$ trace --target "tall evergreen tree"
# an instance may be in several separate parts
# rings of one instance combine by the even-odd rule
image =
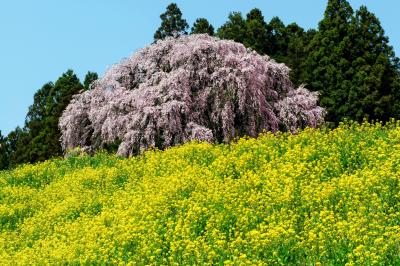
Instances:
[[[24,129],[18,127],[9,133],[6,140],[7,153],[8,157],[8,167],[12,167],[18,164],[23,163],[29,162],[29,149],[30,137],[28,132]]]
[[[285,58],[284,63],[291,68],[290,77],[293,83],[298,86],[304,82],[305,76],[304,69],[305,61],[307,57],[306,49],[307,41],[307,32],[302,28],[295,23],[292,23],[287,26],[285,31],[288,36],[287,50],[285,52]]]
[[[287,36],[286,27],[282,21],[277,17],[273,17],[267,26],[267,33],[268,45],[266,53],[279,62],[284,62],[285,60],[287,50],[288,40]]]
[[[239,12],[233,12],[229,14],[228,21],[219,28],[216,35],[220,38],[223,39],[233,40],[237,42],[244,43],[245,38],[246,30],[245,20],[243,18],[241,13]]]
[[[157,30],[154,35],[154,40],[156,41],[160,39],[164,39],[165,37],[172,36],[176,34],[180,35],[183,34],[187,34],[187,28],[189,27],[185,19],[182,18],[182,12],[175,3],[172,3],[167,6],[166,12],[162,13],[160,17],[162,21],[161,26]]]
[[[96,72],[92,72],[88,71],[86,75],[85,74],[84,85],[83,83],[85,90],[89,90],[90,89],[90,85],[96,80],[98,79],[98,74]]]
[[[365,117],[375,119],[384,120],[388,120],[391,116],[398,117],[399,113],[399,77],[398,73],[399,67],[399,60],[395,55],[393,49],[389,44],[389,40],[381,26],[379,19],[364,6],[363,6],[356,12],[354,21],[353,52],[354,60],[352,64],[354,71],[353,83],[349,93],[349,108],[352,118],[359,120]]]
[[[336,123],[346,118],[360,121],[364,118],[386,120],[393,116],[398,117],[399,113],[399,64],[378,19],[363,6],[354,14],[349,2],[342,0],[329,0],[324,18],[319,25],[319,30],[315,35],[309,47],[311,51],[307,63],[307,79],[311,89],[321,91],[321,105],[328,110],[327,120]]]
[[[8,147],[6,139],[6,137],[2,135],[2,133],[0,130],[0,170],[7,169],[9,165]]]
[[[50,112],[49,108],[51,104],[51,95],[54,88],[54,84],[52,82],[48,82],[39,89],[34,95],[34,102],[29,108],[25,121],[25,127],[29,129],[32,134],[35,135],[42,130],[44,125],[42,123],[48,116]]]
[[[351,36],[353,11],[349,3],[345,0],[329,0],[325,11],[323,20],[319,23],[319,31],[316,33],[309,46],[310,52],[307,62],[307,83],[309,89],[321,92],[320,101],[321,105],[326,108],[328,112],[326,120],[338,123],[349,111],[349,106],[347,105],[348,95],[348,91],[351,84],[352,75],[354,71],[351,66],[352,53],[350,48],[352,45],[352,40]]]
[[[249,47],[261,54],[265,54],[267,52],[267,48],[269,44],[267,37],[267,25],[264,20],[261,10],[254,8],[247,14],[247,18],[245,22],[245,37],[243,42],[246,47]]]
[[[76,76],[72,70],[67,70],[55,83],[53,89],[51,93],[51,100],[49,116],[45,120],[47,125],[46,130],[42,134],[46,137],[42,137],[47,139],[48,149],[45,154],[46,159],[55,156],[62,155],[62,151],[60,141],[61,134],[58,128],[58,121],[66,107],[71,100],[73,95],[78,94],[84,88],[77,76]],[[38,137],[41,138],[40,134]]]
[[[211,36],[214,35],[214,30],[213,26],[209,23],[207,19],[203,18],[198,18],[193,25],[193,26],[191,29],[191,34],[207,34]]]
[[[248,13],[245,21],[239,12],[229,14],[229,20],[221,27],[217,30],[217,37],[224,39],[230,39],[242,43],[247,47],[249,47],[261,54],[266,54],[275,60],[287,64],[292,70],[290,74],[292,82],[298,86],[306,81],[305,62],[309,53],[307,47],[317,31],[313,30],[305,31],[294,22],[286,27],[284,23],[277,17],[273,17],[269,23],[266,23],[261,11],[255,8]]]
[[[58,121],[63,111],[69,103],[73,95],[79,93],[84,88],[77,77],[72,70],[68,70],[54,84],[50,82],[46,84],[34,94],[34,103],[30,106],[25,122],[24,128],[18,128],[10,133],[7,138],[10,165],[14,165],[22,163],[42,161],[54,156],[62,155],[61,146],[59,140],[61,135],[58,128]]]
[[[34,96],[34,102],[29,108],[25,121],[25,125],[23,129],[16,131],[16,139],[15,150],[13,150],[13,163],[15,164],[29,162],[41,161],[47,159],[46,152],[47,148],[46,138],[47,136],[42,133],[46,130],[46,119],[51,115],[50,111],[50,107],[52,104],[52,96],[51,96],[54,86],[52,82],[49,82],[42,86],[42,88],[37,91]],[[40,136],[42,136],[43,140],[38,142]]]

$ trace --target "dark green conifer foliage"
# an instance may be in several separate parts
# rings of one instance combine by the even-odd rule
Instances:
[[[28,147],[30,140],[29,135],[27,131],[18,127],[9,133],[7,137],[6,142],[8,161],[8,167],[13,167],[21,163],[29,162]]]
[[[261,10],[255,8],[250,11],[247,16],[245,23],[245,38],[243,43],[247,47],[251,48],[261,54],[265,54],[267,52],[267,48],[270,44],[267,35],[267,26],[264,20]]]
[[[400,99],[398,94],[400,89],[399,84],[399,60],[395,56],[393,49],[389,44],[389,40],[381,26],[379,19],[364,6],[362,6],[355,14],[354,22],[353,53],[354,59],[352,63],[352,67],[354,71],[353,83],[349,93],[348,101],[350,114],[353,119],[360,120],[364,117],[386,121],[391,117],[398,117],[399,114],[398,103]]]
[[[163,39],[168,36],[173,36],[177,34],[179,35],[183,34],[187,34],[188,25],[185,19],[182,18],[182,12],[175,3],[172,3],[167,6],[166,12],[161,14],[160,17],[162,21],[161,26],[157,30],[154,35],[154,41],[161,39]]]
[[[215,35],[214,34],[214,27],[209,23],[207,19],[203,18],[198,18],[193,25],[193,26],[191,29],[191,34],[207,34],[211,36]]]
[[[351,7],[346,0],[330,0],[323,19],[319,24],[319,30],[315,35],[309,46],[310,52],[306,67],[308,88],[321,92],[320,103],[328,112],[326,119],[336,124],[345,118],[360,121],[364,118],[381,120],[385,121],[392,117],[398,118],[399,86],[399,64],[378,19],[363,6],[354,15]]]
[[[19,135],[20,136],[17,142],[17,147],[14,153],[14,159],[15,163],[29,162],[33,162],[45,160],[48,158],[47,154],[49,137],[47,133],[46,135],[48,123],[46,122],[52,114],[50,108],[53,104],[52,99],[52,95],[54,88],[54,83],[49,82],[36,92],[34,96],[34,103],[30,106],[25,122],[25,126],[23,130]],[[23,146],[20,142],[24,142]]]
[[[287,64],[292,70],[290,75],[293,83],[298,86],[306,81],[305,62],[309,53],[308,46],[317,31],[313,30],[305,31],[294,22],[286,27],[284,23],[277,17],[273,17],[269,23],[266,23],[260,9],[255,8],[250,11],[244,20],[240,12],[234,12],[230,14],[227,22],[217,30],[217,37],[224,39],[230,39],[242,43],[247,47],[251,48],[260,54],[266,54],[276,61]]]
[[[305,32],[304,29],[299,26],[295,23],[292,23],[287,26],[285,31],[287,35],[287,44],[286,51],[284,51],[284,57],[283,62],[291,68],[290,77],[293,83],[297,86],[305,82],[305,62],[307,58],[308,54],[306,48],[310,38],[314,31],[309,31]]]
[[[267,25],[262,14],[261,10],[254,8],[247,15],[245,20],[240,12],[233,12],[229,14],[228,21],[218,29],[217,36],[222,39],[228,39],[233,40],[237,42],[243,43],[245,46],[254,50],[260,54],[265,54],[269,45],[269,41],[267,37]]]
[[[46,84],[34,94],[34,102],[30,107],[25,122],[24,129],[18,128],[10,133],[7,138],[10,165],[13,166],[22,163],[43,161],[55,156],[61,156],[62,152],[59,140],[61,136],[58,127],[58,121],[62,113],[71,100],[73,95],[78,93],[84,89],[79,80],[72,70],[68,70],[54,84],[50,82]]]
[[[8,150],[7,139],[4,135],[3,137],[1,130],[0,132],[0,170],[2,170],[8,168],[9,162]]]
[[[288,38],[285,25],[278,17],[273,17],[267,26],[267,36],[269,45],[267,49],[266,53],[279,62],[285,62],[286,52],[287,52]]]
[[[61,146],[59,140],[61,136],[60,132],[58,128],[58,122],[61,115],[64,110],[71,100],[73,95],[77,94],[84,89],[82,84],[72,70],[68,70],[67,72],[63,74],[55,83],[50,96],[49,112],[48,116],[45,120],[46,129],[42,133],[38,138],[42,138],[48,145],[48,149],[44,152],[44,156],[43,156],[38,160],[46,159],[55,156],[62,155],[62,151]]]
[[[52,82],[48,82],[39,89],[34,95],[34,102],[29,108],[25,121],[25,127],[29,129],[34,135],[43,129],[42,121],[43,121],[49,116],[50,112],[49,108],[51,104],[51,95],[54,88],[54,84]]]
[[[353,10],[347,1],[343,0],[329,0],[323,19],[319,24],[319,30],[315,35],[310,44],[310,54],[307,61],[307,83],[309,89],[321,92],[320,101],[321,105],[327,109],[328,113],[326,119],[333,122],[337,123],[348,114],[349,110],[348,101],[348,93],[354,71],[351,66],[352,60],[352,52],[350,47],[352,47],[352,24]]]
[[[98,79],[98,74],[95,72],[91,72],[89,70],[85,77],[84,82],[84,86],[85,90],[89,90],[90,89],[90,85],[96,80]]]
[[[217,31],[217,37],[224,39],[233,40],[237,42],[244,43],[246,31],[245,21],[242,16],[243,15],[239,12],[233,12],[229,14],[228,21],[220,27]]]

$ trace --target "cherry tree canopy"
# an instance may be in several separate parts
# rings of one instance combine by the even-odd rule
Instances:
[[[195,34],[161,40],[138,51],[131,57],[112,67],[103,77],[92,84],[91,89],[75,96],[64,112],[59,122],[62,133],[61,141],[64,150],[79,147],[90,152],[109,144],[118,144],[118,155],[131,156],[145,149],[154,147],[163,148],[193,140],[227,142],[236,137],[246,135],[253,137],[263,131],[275,132],[280,129],[295,131],[297,128],[307,126],[316,127],[323,119],[325,110],[317,105],[318,95],[302,87],[295,89],[289,79],[289,69],[283,64],[278,64],[267,56],[262,56],[238,43],[201,34]]]

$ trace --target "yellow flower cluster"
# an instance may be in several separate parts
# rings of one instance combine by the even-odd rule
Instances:
[[[127,265],[309,265],[400,265],[400,123],[393,121],[387,125],[346,123],[334,130],[320,129],[307,129],[295,135],[286,133],[264,134],[255,139],[243,138],[229,145],[213,145],[205,143],[192,143],[162,151],[149,151],[138,157],[124,159],[102,153],[93,157],[75,156],[63,160],[57,159],[34,165],[25,165],[13,170],[0,172],[0,265],[94,264]]]

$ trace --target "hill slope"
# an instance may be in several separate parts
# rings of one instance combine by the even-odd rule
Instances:
[[[256,139],[241,139],[230,145],[216,145],[191,143],[164,151],[152,151],[130,159],[123,159],[103,154],[92,157],[74,157],[64,160],[53,160],[35,165],[26,165],[11,171],[0,172],[0,264],[60,264],[97,263],[170,264],[174,262],[181,264],[257,263],[272,264],[352,264],[400,264],[400,171],[400,123],[385,126],[365,124],[361,125],[343,125],[332,131],[306,129],[297,135],[283,134],[265,134]]]

